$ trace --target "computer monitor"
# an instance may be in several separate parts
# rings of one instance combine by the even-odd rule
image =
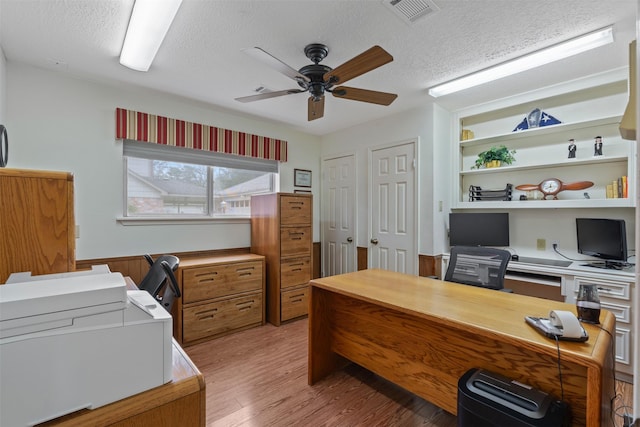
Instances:
[[[506,247],[510,245],[509,236],[509,218],[508,213],[489,213],[458,212],[449,214],[449,240],[450,246],[477,246]]]
[[[626,230],[625,221],[620,219],[586,218],[576,218],[577,244],[577,248],[579,253],[596,257],[605,261],[601,262],[591,262],[584,264],[593,267],[619,269],[627,265],[627,253]]]

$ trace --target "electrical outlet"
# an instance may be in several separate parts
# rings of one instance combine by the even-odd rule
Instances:
[[[541,251],[545,251],[546,249],[546,239],[538,238],[536,242],[536,244],[537,250]]]

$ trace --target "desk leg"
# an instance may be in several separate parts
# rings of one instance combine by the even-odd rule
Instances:
[[[312,385],[332,372],[340,368],[348,363],[345,359],[332,351],[331,336],[331,332],[333,325],[333,321],[330,306],[327,301],[327,292],[317,287],[311,286],[310,300],[309,305],[309,322],[308,377],[308,384]]]

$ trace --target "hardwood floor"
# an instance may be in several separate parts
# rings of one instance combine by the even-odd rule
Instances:
[[[276,327],[269,324],[196,345],[185,349],[205,377],[207,400],[207,426],[252,426],[402,426],[445,427],[456,426],[456,417],[374,374],[356,365],[351,365],[313,386],[307,385],[307,318]],[[631,402],[631,384],[618,382],[617,387],[627,405]],[[616,417],[616,426],[622,426],[622,418]]]

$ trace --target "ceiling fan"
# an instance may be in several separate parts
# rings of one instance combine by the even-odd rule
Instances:
[[[393,61],[393,57],[380,46],[374,46],[334,69],[325,65],[318,64],[327,56],[329,49],[324,44],[314,43],[306,46],[304,50],[305,55],[314,63],[296,70],[258,47],[243,49],[244,52],[296,81],[301,88],[261,93],[256,95],[234,98],[241,102],[251,102],[264,99],[305,92],[309,92],[308,105],[308,122],[324,116],[324,101],[326,92],[332,93],[336,97],[388,106],[397,98],[396,94],[375,91],[343,86],[333,87]]]

